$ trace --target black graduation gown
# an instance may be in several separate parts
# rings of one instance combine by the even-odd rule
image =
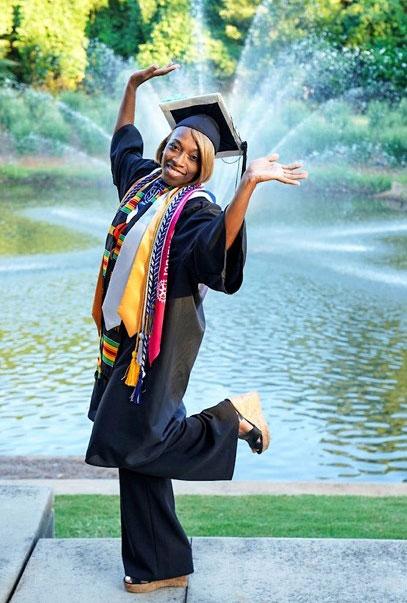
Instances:
[[[230,250],[225,251],[226,234],[223,211],[220,206],[202,197],[197,197],[186,204],[177,223],[170,249],[166,304],[160,354],[148,369],[144,382],[142,402],[137,404],[129,400],[133,388],[126,385],[122,379],[130,360],[136,337],[129,337],[123,324],[120,325],[121,340],[116,361],[109,379],[102,377],[95,380],[88,416],[94,423],[85,460],[90,465],[131,469],[136,470],[157,459],[167,448],[180,438],[185,427],[186,409],[182,399],[205,331],[205,319],[203,305],[202,285],[231,295],[241,287],[246,253],[246,226],[244,222]],[[125,125],[114,134],[111,146],[111,160],[113,179],[121,199],[133,182],[159,166],[156,162],[142,157],[143,143],[140,133],[134,125]],[[202,439],[201,450],[208,446],[207,439],[225,438],[231,444],[226,455],[229,468],[234,465],[237,442],[235,432],[239,422],[226,429],[223,421],[216,425],[215,435],[202,425],[202,417],[193,414],[197,421],[187,424],[191,433],[196,428],[196,437]],[[219,474],[211,471],[211,479],[226,479],[219,467]],[[189,474],[187,470],[180,473],[179,479],[188,479]],[[204,419],[210,421],[214,416],[204,414]],[[223,407],[222,412],[230,415],[231,410]]]

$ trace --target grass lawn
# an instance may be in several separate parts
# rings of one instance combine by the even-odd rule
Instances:
[[[397,168],[381,168],[335,162],[326,164],[314,164],[306,161],[305,166],[309,173],[310,190],[329,190],[340,194],[350,192],[368,195],[385,191],[390,189],[393,179],[405,185],[405,177],[404,170]],[[109,165],[93,166],[86,165],[80,166],[73,166],[68,164],[54,165],[37,165],[25,166],[14,164],[0,164],[0,183],[6,186],[26,185],[41,190],[45,187],[71,188],[73,182],[85,187],[102,187],[111,186],[111,177]]]
[[[176,499],[177,514],[188,536],[296,537],[380,538],[407,539],[407,497],[322,496],[316,495],[300,495],[218,496],[178,495]],[[100,537],[120,537],[120,509],[118,496],[90,495],[57,495],[55,499],[55,530],[57,538]]]
[[[63,185],[72,186],[73,181],[79,182],[83,185],[98,185],[105,186],[111,182],[110,168],[109,164],[97,166],[85,164],[81,166],[64,163],[60,165],[53,165],[51,160],[48,165],[40,164],[41,165],[24,166],[17,164],[0,164],[0,183],[5,186],[14,184],[27,185],[40,187],[53,185],[52,186],[56,187]]]
[[[329,191],[340,194],[350,192],[369,195],[383,192],[390,189],[392,184],[393,176],[391,171],[383,169],[376,169],[368,168],[363,166],[355,167],[348,165],[335,164],[325,165],[312,165],[306,166],[309,171],[309,181],[311,184],[310,190],[318,190]]]
[[[83,170],[68,167],[30,168],[13,165],[0,165],[0,227],[4,235],[0,240],[0,256],[30,255],[40,253],[53,253],[80,250],[93,246],[100,246],[99,238],[81,233],[67,227],[29,218],[19,212],[24,209],[39,206],[52,207],[67,204],[80,208],[86,205],[86,199],[102,200],[103,195],[112,199],[112,207],[115,207],[116,196],[105,174],[100,169],[93,172],[88,168]]]
[[[56,225],[51,226],[46,222],[32,220],[4,208],[0,217],[0,227],[7,236],[0,239],[0,256],[28,255],[38,253],[50,253],[79,250],[92,246],[98,245],[100,240],[92,236],[85,237],[81,234],[62,226]]]

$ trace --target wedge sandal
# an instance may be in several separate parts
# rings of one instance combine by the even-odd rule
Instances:
[[[156,590],[160,588],[169,587],[186,587],[188,584],[188,576],[182,576],[166,579],[150,581],[136,580],[129,576],[125,576],[123,580],[125,588],[128,592],[137,593],[150,592]]]
[[[248,392],[248,393],[233,397],[229,399],[237,412],[240,420],[245,420],[254,427],[247,433],[237,436],[241,439],[247,441],[253,453],[261,454],[269,447],[270,439],[270,432],[266,421],[263,414],[259,394],[256,392]]]

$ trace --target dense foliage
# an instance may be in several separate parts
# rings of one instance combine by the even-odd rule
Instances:
[[[280,52],[307,39],[322,41],[334,53],[326,58],[325,70],[331,83],[335,83],[333,95],[349,87],[350,70],[361,86],[374,79],[376,86],[372,95],[398,100],[405,85],[405,57],[402,51],[402,42],[406,35],[406,19],[402,0],[265,0],[207,0],[202,6],[188,0],[57,0],[0,0],[0,72],[18,80],[51,90],[75,90],[84,79],[87,65],[92,61],[104,61],[99,48],[125,58],[135,58],[140,65],[166,62],[172,59],[186,63],[194,63],[202,50],[197,43],[198,30],[211,71],[220,80],[227,81],[233,74],[251,25],[250,39],[253,44],[262,42],[263,60],[269,66]],[[344,51],[352,59],[347,73],[335,72],[335,56]],[[326,98],[327,92],[319,90],[320,98]],[[94,91],[98,87],[93,84],[88,91]]]
[[[36,0],[2,0],[3,6],[2,14],[6,15],[5,25],[1,25],[3,58],[10,58],[16,62],[12,70],[18,80],[46,87],[51,90],[66,89],[74,89],[82,79],[86,66],[86,51],[87,39],[85,35],[85,29],[91,11],[103,5],[104,0]]]

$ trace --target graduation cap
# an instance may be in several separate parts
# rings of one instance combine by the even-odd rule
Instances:
[[[234,126],[231,116],[220,93],[209,94],[176,100],[166,101],[159,105],[172,129],[181,126],[191,127],[205,134],[213,143],[215,150],[215,157],[222,157],[243,155],[242,176],[246,168],[247,154],[247,141],[242,141]]]

